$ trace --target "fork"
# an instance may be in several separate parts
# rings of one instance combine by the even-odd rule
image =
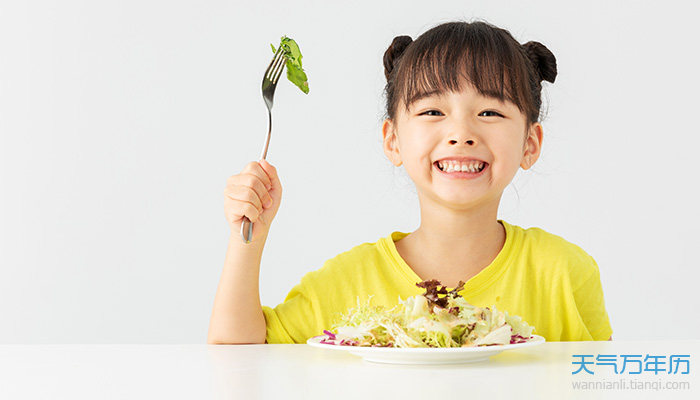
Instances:
[[[281,43],[278,49],[264,74],[262,82],[262,95],[268,110],[269,122],[269,127],[265,142],[260,159],[265,159],[267,153],[269,142],[271,136],[272,120],[271,110],[273,106],[273,99],[276,87],[281,74],[284,68],[285,62],[284,52]],[[245,243],[250,243],[252,235],[253,224],[248,217],[244,216],[241,226],[241,234]],[[246,224],[248,224],[248,230],[244,229]]]

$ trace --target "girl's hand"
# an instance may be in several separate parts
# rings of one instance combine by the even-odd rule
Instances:
[[[281,201],[282,187],[275,168],[265,160],[251,162],[245,166],[241,173],[229,177],[224,191],[225,199],[224,205],[225,215],[231,230],[231,234],[240,235],[243,216],[248,217],[253,224],[251,242],[264,236],[269,232],[270,226],[279,208]]]

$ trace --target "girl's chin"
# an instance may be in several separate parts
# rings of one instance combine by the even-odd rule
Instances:
[[[442,183],[438,183],[433,189],[433,195],[437,197],[443,204],[462,209],[467,208],[488,202],[494,198],[498,199],[501,197],[495,195],[492,188],[483,185],[475,184],[471,185],[467,183],[450,183],[446,184]]]

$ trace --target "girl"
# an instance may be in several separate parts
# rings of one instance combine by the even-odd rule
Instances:
[[[394,166],[403,166],[416,186],[420,205],[421,225],[411,234],[396,231],[371,243],[362,243],[326,261],[321,269],[307,273],[282,302],[274,308],[260,305],[258,286],[260,260],[269,227],[280,205],[282,189],[276,169],[264,160],[249,163],[240,174],[230,177],[225,190],[225,212],[232,231],[224,268],[219,285],[209,328],[208,343],[302,343],[332,326],[337,317],[371,295],[374,305],[395,306],[399,299],[423,293],[417,282],[435,278],[451,289],[466,281],[460,293],[471,305],[492,306],[523,318],[547,341],[610,340],[612,331],[605,307],[598,266],[593,258],[575,244],[539,228],[524,229],[496,218],[500,199],[519,167],[528,170],[539,157],[544,129],[539,121],[541,81],[554,82],[557,73],[555,56],[539,42],[518,43],[508,31],[480,21],[469,23],[460,21],[441,24],[420,35],[414,42],[409,36],[397,36],[384,54],[386,117],[382,127],[384,152]],[[238,231],[244,214],[255,224],[251,243],[245,244]]]

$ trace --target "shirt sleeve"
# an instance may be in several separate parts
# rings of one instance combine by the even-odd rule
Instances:
[[[300,283],[293,287],[286,297],[284,302],[273,308],[266,306],[262,307],[264,316],[266,321],[266,343],[271,344],[277,344],[282,343],[286,344],[305,343],[307,339],[315,334],[321,334],[317,324],[321,320],[317,302],[313,301],[314,296],[307,288],[305,276]]]
[[[593,340],[608,340],[612,334],[612,330],[608,315],[605,306],[604,298],[598,265],[594,259],[589,256],[593,267],[593,271],[574,292],[574,297],[580,316]]]

